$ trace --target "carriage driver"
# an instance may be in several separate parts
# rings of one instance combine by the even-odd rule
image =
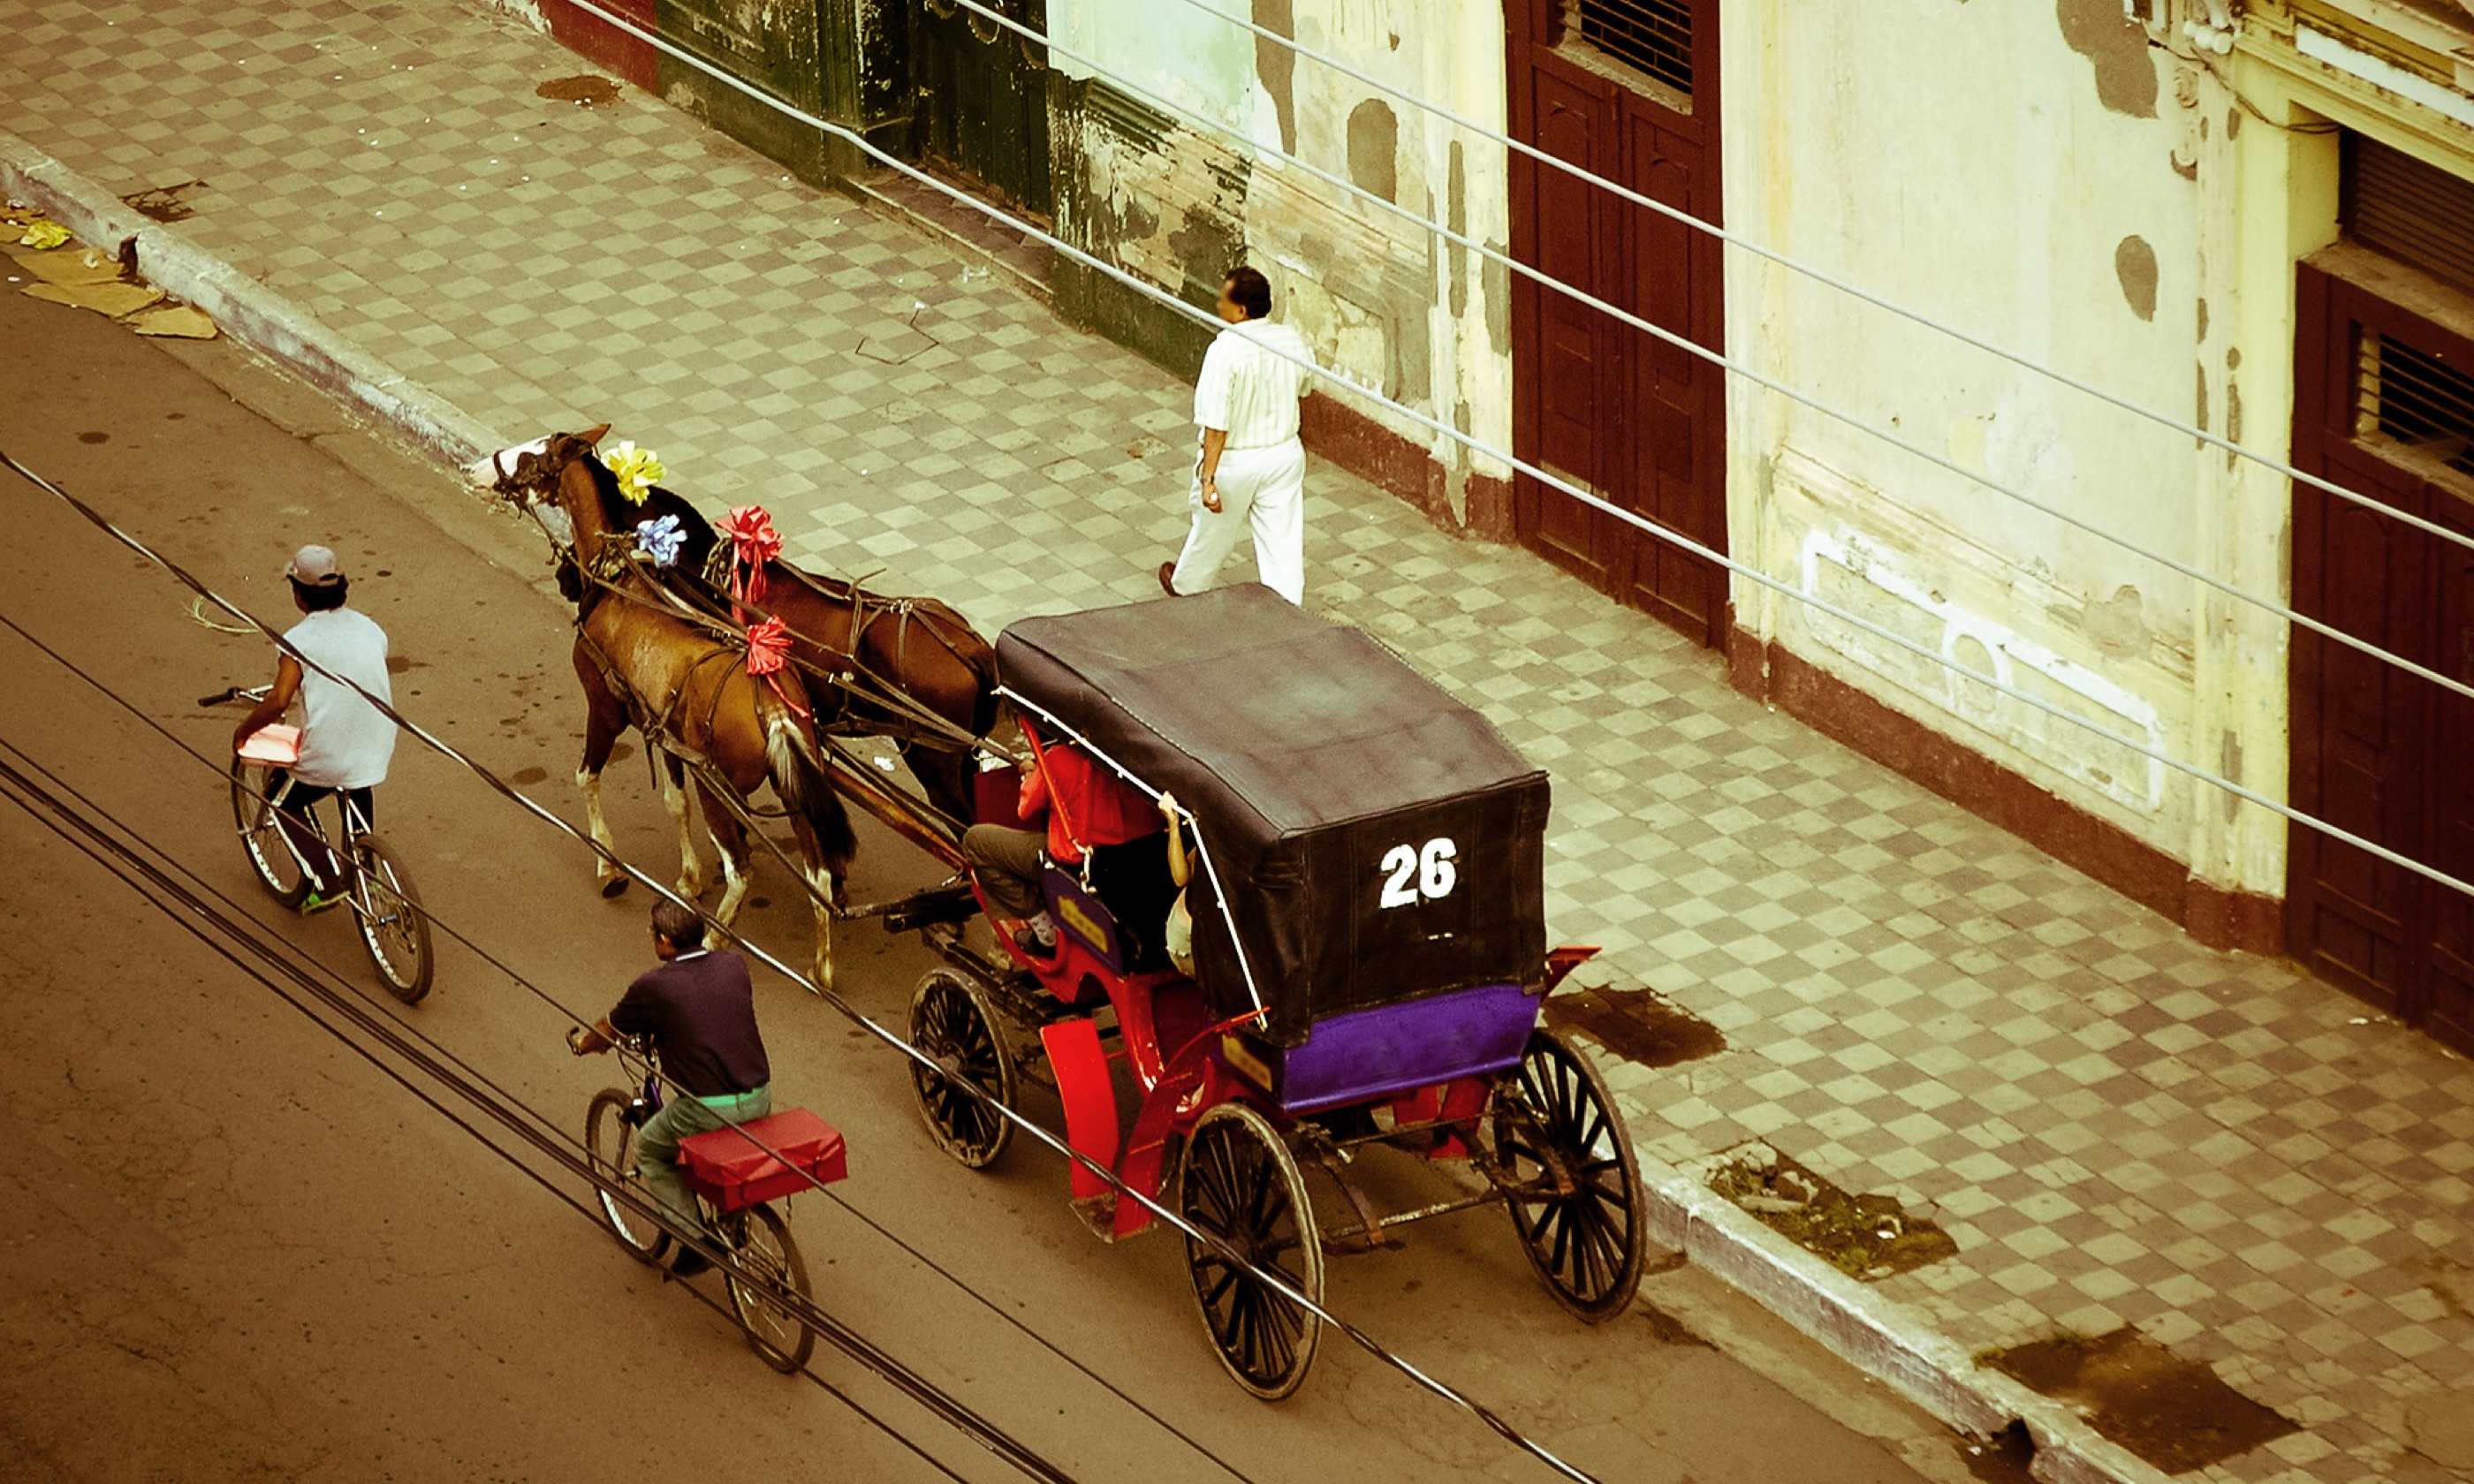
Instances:
[[[1044,831],[977,824],[964,831],[958,847],[997,912],[1022,924],[1013,934],[1015,945],[1028,954],[1047,959],[1056,952],[1056,928],[1044,903],[1040,875],[1047,860],[1070,869],[1082,863],[1084,850],[1126,844],[1160,833],[1162,821],[1148,797],[1068,744],[1049,744],[1022,769],[1017,816],[1028,823],[1046,819]]]
[[[608,1050],[622,1034],[647,1036],[660,1057],[668,1093],[661,1109],[638,1130],[635,1146],[638,1174],[677,1228],[694,1238],[710,1238],[677,1162],[681,1141],[688,1137],[765,1117],[771,1113],[769,1064],[756,1021],[749,974],[744,959],[735,951],[706,948],[704,921],[687,907],[666,899],[654,903],[651,918],[654,954],[662,962],[634,980],[618,1003],[594,1026],[570,1033],[569,1046],[578,1057]],[[688,1279],[709,1270],[711,1261],[683,1242],[671,1261],[671,1274]]]
[[[310,889],[298,909],[305,916],[327,910],[347,899],[352,884],[347,864],[316,834],[304,812],[329,795],[342,795],[346,838],[374,826],[373,788],[386,778],[396,741],[396,725],[352,687],[392,705],[388,636],[375,621],[347,606],[350,584],[333,550],[313,543],[301,548],[285,570],[293,601],[303,616],[282,638],[315,668],[307,669],[289,653],[282,654],[270,692],[234,729],[234,752],[262,728],[281,720],[297,695],[303,708],[297,761],[285,773],[271,776],[268,787],[279,797],[276,822],[304,868]]]

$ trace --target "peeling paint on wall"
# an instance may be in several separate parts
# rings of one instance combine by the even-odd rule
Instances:
[[[2154,250],[2144,238],[2134,234],[2123,238],[2115,252],[2115,268],[2123,295],[2133,313],[2142,321],[2153,321],[2157,302],[2159,264]]]
[[[2146,28],[2125,18],[2118,0],[2057,0],[2057,14],[2063,37],[2072,50],[2087,58],[2094,66],[2098,102],[2109,110],[2139,117],[2155,117],[2159,87],[2154,63],[2150,60]]]
[[[1356,184],[1389,202],[1397,202],[1398,117],[1385,101],[1370,97],[1359,103],[1348,115],[1346,134],[1349,177]]]
[[[1294,154],[1297,147],[1297,124],[1294,92],[1296,52],[1292,48],[1258,35],[1254,36],[1256,76],[1274,107],[1282,154]],[[1255,24],[1285,37],[1294,38],[1294,0],[1252,0],[1252,18]]]

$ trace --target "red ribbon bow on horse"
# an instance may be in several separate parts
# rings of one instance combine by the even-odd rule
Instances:
[[[764,680],[783,702],[803,718],[811,717],[810,709],[784,686],[780,674],[788,665],[791,640],[783,620],[778,616],[769,616],[746,630],[747,658],[746,668],[748,675]]]
[[[730,589],[735,602],[761,603],[764,590],[764,565],[782,556],[784,542],[764,506],[751,505],[733,508],[717,529],[730,540],[732,549]]]

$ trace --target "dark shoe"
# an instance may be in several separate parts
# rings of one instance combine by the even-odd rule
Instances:
[[[1158,580],[1164,591],[1172,597],[1179,596],[1174,585],[1176,562],[1173,561],[1162,562],[1157,571]]]
[[[691,1246],[682,1242],[677,1247],[668,1268],[671,1277],[683,1280],[695,1278],[711,1270],[715,1263]]]
[[[1014,945],[1026,955],[1042,960],[1054,959],[1058,951],[1056,943],[1053,941],[1043,943],[1031,928],[1026,926],[1015,930],[1013,938]]]

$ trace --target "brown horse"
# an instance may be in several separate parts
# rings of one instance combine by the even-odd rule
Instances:
[[[751,621],[761,613],[781,617],[791,641],[790,659],[806,682],[818,729],[838,736],[887,736],[895,741],[931,803],[961,826],[971,822],[974,741],[986,737],[1001,721],[993,648],[957,610],[934,598],[887,597],[773,560],[764,565],[763,598],[740,611]],[[631,505],[613,476],[594,461],[587,470],[600,493],[600,515],[609,530],[631,530],[643,521],[668,516],[678,521],[684,546],[663,581],[689,605],[717,615],[733,610],[727,595],[706,582],[707,559],[719,539],[704,515],[683,497],[656,486]],[[562,569],[563,586],[581,582],[581,574]]]
[[[726,890],[714,917],[726,926],[734,920],[748,888],[752,858],[748,830],[735,805],[768,781],[790,820],[815,906],[817,982],[831,984],[831,916],[857,846],[849,818],[822,765],[798,676],[786,670],[767,680],[748,674],[745,648],[723,641],[630,564],[616,569],[610,586],[580,583],[573,663],[588,704],[587,728],[578,782],[585,794],[592,837],[607,850],[613,843],[599,801],[599,779],[618,736],[632,725],[672,761],[664,793],[682,845],[681,895],[692,898],[702,891],[701,866],[692,844],[681,758],[691,760],[705,824],[722,859]],[[611,518],[601,485],[611,478],[594,452],[606,425],[577,434],[557,434],[482,460],[467,472],[521,508],[546,501],[545,522],[582,571],[595,570],[603,544],[627,527]],[[624,891],[628,878],[605,858],[598,867],[605,897]]]

